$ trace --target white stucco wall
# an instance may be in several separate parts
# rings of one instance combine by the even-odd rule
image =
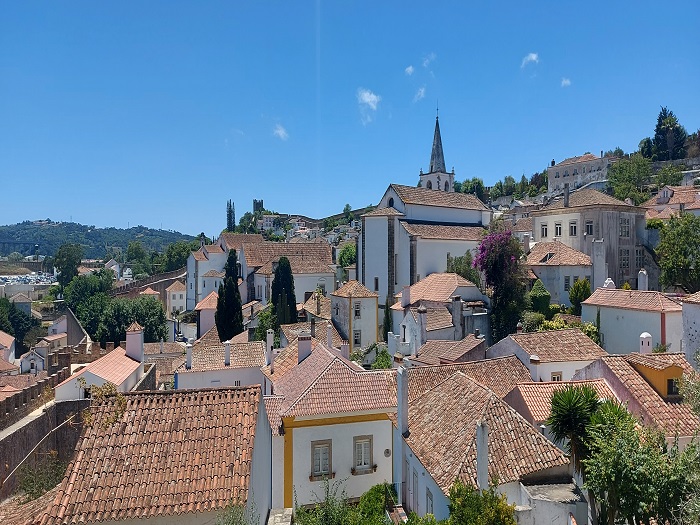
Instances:
[[[215,317],[216,309],[205,309],[199,311],[199,332],[198,337],[202,336],[215,325]]]
[[[252,367],[245,367],[243,368],[233,368],[205,371],[187,371],[179,370],[176,374],[175,384],[177,389],[196,389],[226,387],[260,385],[265,386],[266,378],[260,368]],[[235,384],[238,380],[239,384]]]
[[[272,508],[284,508],[284,436],[278,435],[272,435]]]
[[[695,355],[700,347],[700,305],[688,302],[684,302],[682,311],[683,333],[683,350],[689,363],[691,363],[698,370],[698,363],[695,359]]]
[[[551,304],[563,304],[568,307],[572,305],[569,299],[569,291],[565,289],[565,277],[568,275],[570,286],[573,286],[575,276],[580,280],[587,278],[592,283],[592,266],[565,266],[563,265],[557,266],[534,265],[530,267],[543,284],[551,296]]]
[[[388,236],[387,217],[365,217],[365,227],[362,233],[362,242],[364,243],[365,275],[361,275],[362,265],[362,247],[358,256],[357,267],[363,283],[367,288],[378,293],[379,297],[379,303],[383,304],[386,299],[387,293],[387,264]],[[378,291],[374,289],[374,280],[376,276],[379,281],[379,286]],[[392,218],[388,220],[396,220]]]
[[[172,291],[166,292],[167,297],[166,300],[167,305],[166,308],[166,315],[170,315],[174,311],[184,312],[186,308],[186,290],[184,291]]]
[[[82,377],[85,381],[87,386],[101,386],[108,382],[89,371],[85,371],[81,375],[72,377],[64,383],[56,387],[55,392],[55,397],[56,401],[76,400],[84,398],[84,389],[80,387],[78,379]],[[119,392],[127,392],[134,388],[138,382],[139,378],[139,371],[143,372],[143,367],[139,367],[133,372],[127,378],[124,382],[116,386]]]
[[[356,349],[354,342],[354,332],[358,330],[361,332],[360,347],[365,348],[371,344],[377,342],[378,330],[378,299],[373,297],[365,298],[354,298],[350,299],[345,297],[338,297],[331,295],[331,313],[332,319],[341,336],[350,342],[350,352]],[[360,317],[355,317],[355,304],[360,304]]]
[[[298,503],[303,505],[315,502],[317,497],[322,497],[323,481],[309,481],[312,468],[311,463],[311,441],[331,439],[332,443],[331,448],[331,468],[335,474],[334,481],[343,480],[342,485],[348,498],[358,498],[372,486],[384,482],[392,482],[392,458],[384,455],[385,449],[392,450],[392,423],[388,420],[293,428],[293,483]],[[351,475],[354,454],[353,436],[373,435],[373,461],[378,467],[376,471],[360,475]]]
[[[270,425],[261,394],[253,446],[253,454],[247,508],[250,515],[258,517],[257,525],[264,525],[267,521],[267,516],[272,504],[272,438]]]

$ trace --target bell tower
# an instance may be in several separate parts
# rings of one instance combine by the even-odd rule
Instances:
[[[429,169],[427,173],[420,172],[420,186],[423,188],[442,191],[454,192],[454,170],[449,174],[446,170],[439,123],[439,115],[436,116],[435,128],[430,160]]]

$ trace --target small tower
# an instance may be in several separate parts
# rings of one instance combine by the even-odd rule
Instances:
[[[648,354],[652,353],[652,338],[651,334],[647,332],[642,332],[639,337],[640,343],[640,347],[639,354]]]
[[[451,173],[447,173],[443,152],[439,122],[439,117],[436,116],[435,128],[428,173],[424,173],[421,169],[420,178],[420,184],[422,188],[451,192],[454,192],[454,169]]]

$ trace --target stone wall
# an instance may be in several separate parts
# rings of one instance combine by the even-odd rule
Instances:
[[[173,282],[186,276],[186,267],[173,271],[154,275],[147,278],[134,281],[118,287],[113,288],[110,292],[110,297],[126,297],[133,298],[138,296],[139,292],[143,291],[149,286],[160,293],[160,299],[164,302],[165,294],[165,289],[170,286]]]
[[[54,387],[70,376],[70,368],[63,368],[58,372],[15,394],[0,401],[0,430],[4,429],[15,423],[36,409],[54,399]]]
[[[155,390],[157,389],[156,374],[156,363],[145,363],[144,366],[145,372],[144,376],[137,384],[132,391],[140,391]]]

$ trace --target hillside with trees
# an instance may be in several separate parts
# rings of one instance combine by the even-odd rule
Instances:
[[[48,219],[35,221],[26,221],[12,225],[0,226],[0,241],[16,241],[29,244],[25,246],[15,246],[4,250],[8,253],[2,253],[3,247],[0,243],[0,255],[5,256],[17,250],[24,255],[34,254],[34,244],[39,244],[39,253],[53,256],[62,244],[79,244],[83,249],[83,256],[87,258],[102,259],[109,252],[126,251],[130,242],[138,240],[147,251],[162,252],[170,244],[180,241],[193,241],[196,237],[176,232],[153,229],[142,226],[137,226],[125,229],[111,227],[101,228],[69,222],[55,222]]]

